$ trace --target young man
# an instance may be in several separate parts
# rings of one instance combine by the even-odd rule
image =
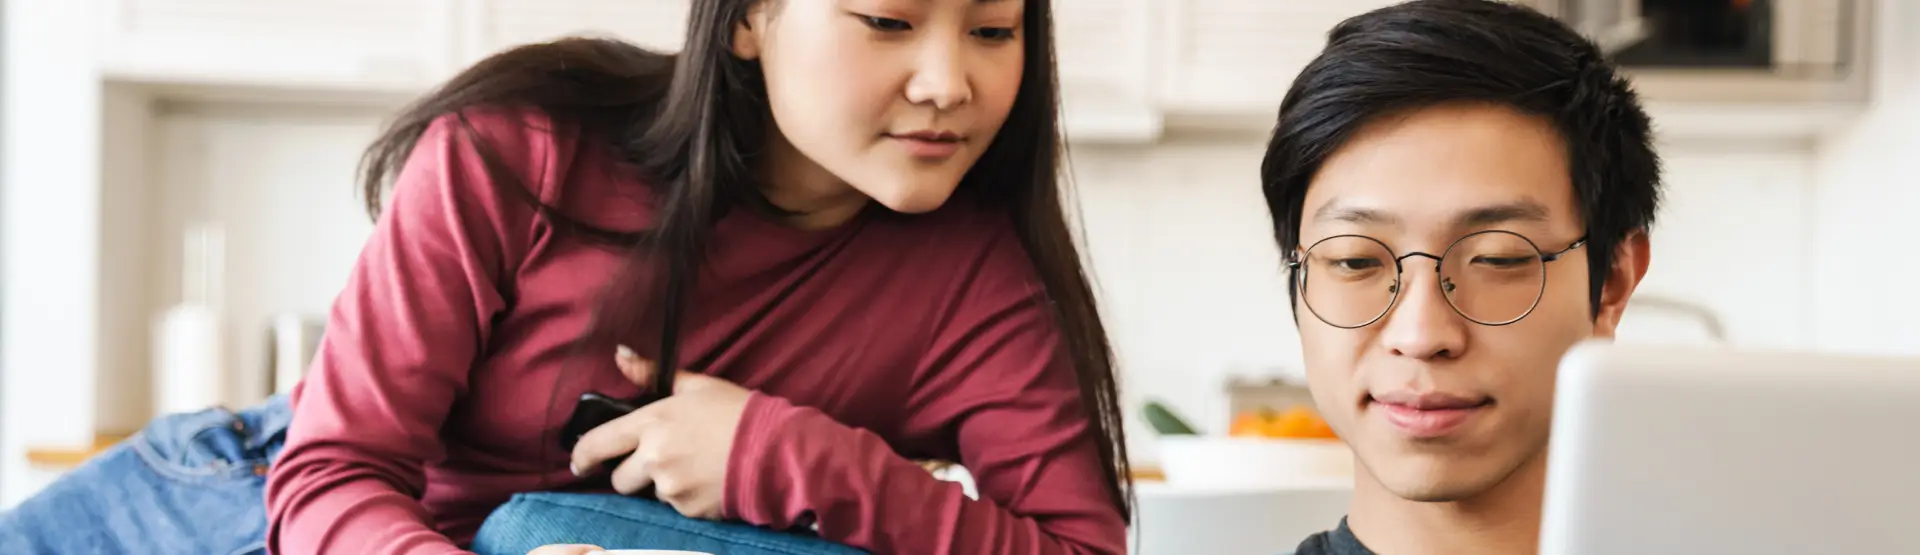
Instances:
[[[1262,170],[1264,192],[1293,281],[1292,292],[1312,395],[1328,422],[1351,446],[1359,462],[1350,514],[1335,528],[1298,545],[1298,555],[1531,553],[1536,549],[1555,373],[1561,356],[1581,339],[1611,336],[1649,261],[1648,229],[1659,201],[1660,162],[1650,146],[1649,122],[1635,95],[1591,43],[1551,18],[1511,4],[1478,0],[1419,0],[1354,17],[1335,28],[1323,53],[1302,72],[1284,101]]]

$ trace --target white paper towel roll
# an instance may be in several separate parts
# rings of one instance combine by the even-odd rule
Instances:
[[[225,381],[221,368],[221,326],[218,314],[208,307],[200,305],[180,305],[167,310],[157,323],[154,341],[156,373],[154,383],[156,412],[161,415],[195,411],[224,404]]]
[[[155,326],[153,382],[155,412],[160,415],[196,411],[227,403],[228,381],[222,356],[223,328],[219,311],[222,285],[224,239],[221,228],[216,224],[190,225],[185,232],[182,263],[182,301],[159,316]]]
[[[324,328],[323,321],[300,314],[290,313],[277,316],[273,319],[270,344],[274,389],[274,393],[290,393],[293,387],[302,378],[316,351]]]

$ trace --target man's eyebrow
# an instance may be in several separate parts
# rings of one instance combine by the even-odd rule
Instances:
[[[1338,199],[1332,199],[1314,213],[1312,221],[1344,222],[1358,224],[1375,224],[1400,225],[1401,219],[1397,216],[1380,210],[1368,208],[1343,206]]]
[[[1453,226],[1458,229],[1467,229],[1487,227],[1513,222],[1544,222],[1549,220],[1550,212],[1545,206],[1530,199],[1524,199],[1511,202],[1474,207],[1461,212],[1453,218]],[[1344,205],[1337,199],[1329,201],[1316,211],[1312,218],[1313,222],[1339,222],[1357,224],[1372,224],[1396,226],[1402,225],[1403,220],[1397,215],[1378,209]]]
[[[1549,210],[1541,204],[1530,199],[1525,199],[1517,201],[1473,208],[1460,213],[1454,219],[1455,227],[1463,229],[1477,228],[1518,221],[1531,222],[1546,222],[1549,218]]]

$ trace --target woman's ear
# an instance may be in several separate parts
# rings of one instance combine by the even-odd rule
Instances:
[[[743,60],[757,60],[761,57],[764,32],[767,27],[765,2],[756,2],[748,11],[745,17],[734,24],[731,44],[732,54]]]

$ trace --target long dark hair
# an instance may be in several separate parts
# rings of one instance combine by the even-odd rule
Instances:
[[[538,200],[501,162],[469,124],[463,127],[504,194],[524,200],[560,229],[633,250],[629,267],[607,292],[609,299],[595,323],[595,337],[627,337],[652,321],[659,325],[658,367],[672,369],[685,363],[679,349],[681,326],[709,229],[726,211],[738,207],[779,212],[759,191],[752,169],[772,121],[758,64],[735,57],[730,48],[734,26],[747,18],[749,8],[761,0],[693,0],[685,48],[678,54],[657,53],[610,39],[572,38],[511,49],[484,59],[401,111],[363,156],[360,176],[369,214],[377,219],[383,197],[419,138],[435,120],[484,105],[539,107],[555,124],[572,126],[595,140],[608,141],[649,181],[659,209],[651,229],[630,231],[601,229],[581,222]],[[1027,0],[1024,23],[1026,64],[1016,102],[990,147],[964,177],[958,190],[1009,210],[1018,237],[1033,262],[1071,353],[1082,404],[1089,416],[1116,506],[1131,520],[1132,494],[1112,353],[1079,253],[1065,219],[1060,187],[1061,146],[1049,0]]]

